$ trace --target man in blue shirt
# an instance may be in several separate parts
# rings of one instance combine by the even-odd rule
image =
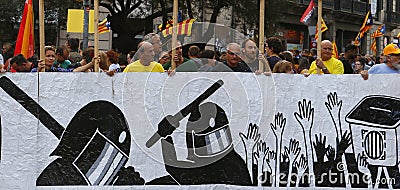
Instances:
[[[400,48],[395,44],[388,44],[384,49],[384,55],[387,59],[386,63],[377,64],[372,67],[367,71],[362,71],[361,73],[362,77],[366,80],[368,79],[368,74],[400,74]]]

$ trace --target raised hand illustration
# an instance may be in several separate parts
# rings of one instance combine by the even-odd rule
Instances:
[[[292,168],[300,153],[301,149],[299,146],[299,141],[298,141],[295,139],[290,139],[289,146],[290,147],[287,147],[285,146],[284,154],[288,157],[289,161],[289,167],[288,178],[287,187],[290,187],[292,172]]]
[[[275,179],[275,185],[276,183],[278,188],[279,186],[280,166],[281,160],[282,138],[283,132],[286,125],[286,118],[284,118],[283,114],[278,112],[275,116],[275,118],[274,123],[271,123],[270,125],[273,132],[276,138],[276,156],[277,154],[276,163],[275,174],[276,172]]]
[[[269,152],[269,148],[265,145],[267,144],[261,140],[259,140],[254,151],[254,158],[255,164],[257,164],[258,171],[257,175],[258,185],[259,186],[263,185],[261,180],[264,173],[264,170],[270,171],[271,171],[271,168],[266,168],[264,169],[264,167],[268,167],[270,166],[266,163],[268,162],[267,160]]]
[[[314,109],[311,104],[311,101],[306,102],[308,101],[306,99],[302,99],[304,100],[298,102],[298,104],[299,112],[295,112],[294,115],[296,119],[300,125],[302,127],[305,141],[306,153],[307,156],[310,180],[310,187],[315,187],[315,183],[313,165],[313,151],[311,141],[311,130],[313,126],[314,113]]]
[[[341,110],[342,106],[342,100],[339,100],[336,92],[332,93],[331,91],[327,97],[327,102],[325,102],[326,107],[329,113],[334,124],[336,130],[337,136],[341,136],[342,134],[341,124],[340,115]]]
[[[305,154],[301,154],[301,155],[298,161],[294,162],[296,163],[294,164],[297,170],[297,174],[296,185],[294,186],[299,187],[300,182],[302,177],[306,171],[308,166],[307,161],[304,155]]]
[[[334,166],[335,161],[335,157],[336,151],[335,153],[335,148],[334,148],[330,145],[328,145],[327,149],[326,154],[328,161],[332,167],[333,164]]]
[[[347,163],[346,159],[345,154],[344,154],[347,148],[351,145],[352,141],[351,133],[347,133],[349,132],[346,130],[341,137],[339,141],[339,138],[336,138],[337,149],[336,156],[336,163],[342,163],[344,167],[344,171],[343,169],[346,184],[346,188],[351,188],[351,186],[349,176],[350,178],[349,173],[347,169]]]
[[[347,148],[351,145],[352,141],[351,133],[348,133],[347,129],[344,134],[341,137],[339,141],[339,138],[336,138],[337,147],[336,160],[339,161],[341,161],[337,159],[340,159],[345,152]]]
[[[243,143],[245,149],[246,157],[245,161],[252,180],[253,180],[252,167],[253,162],[254,164],[253,155],[254,149],[257,144],[258,140],[260,139],[259,128],[256,124],[254,124],[250,123],[246,135],[242,133],[239,133],[239,135]]]
[[[358,154],[357,157],[357,162],[358,170],[366,176],[366,178],[363,175],[362,179],[366,179],[368,180],[368,189],[372,189],[373,187],[372,182],[372,178],[371,173],[368,167],[369,165],[368,160],[367,162],[367,157],[363,156],[360,154]]]
[[[316,134],[315,133],[316,140],[313,144],[314,148],[316,152],[317,162],[322,164],[324,161],[324,157],[327,151],[326,142],[326,136],[322,136],[321,132],[318,139],[318,135]]]
[[[271,150],[271,152],[270,150],[266,156],[266,160],[268,165],[268,167],[264,167],[264,171],[269,171],[270,169],[271,175],[271,176],[275,176],[276,175],[275,171],[276,165],[276,159],[277,155],[275,151]],[[275,185],[275,180],[272,180],[272,187],[275,187],[276,183]]]

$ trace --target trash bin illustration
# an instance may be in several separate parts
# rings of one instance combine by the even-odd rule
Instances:
[[[395,166],[399,161],[399,147],[400,143],[399,141],[400,109],[400,98],[378,95],[371,95],[363,98],[346,116],[345,120],[349,123],[352,136],[354,154],[356,155],[360,154],[366,157],[368,162],[371,165],[386,166]]]

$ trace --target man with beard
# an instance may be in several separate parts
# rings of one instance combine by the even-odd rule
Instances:
[[[243,62],[247,64],[247,65],[253,72],[257,71],[259,66],[259,62],[257,58],[257,47],[255,43],[255,42],[250,39],[246,39],[242,44],[242,51],[243,53],[242,58]]]
[[[365,70],[361,72],[362,77],[366,80],[368,79],[368,75],[371,74],[400,74],[400,48],[395,44],[388,44],[384,49],[384,56],[386,56],[386,63],[378,64],[375,65],[368,70]]]
[[[340,60],[343,64],[344,68],[344,74],[353,74],[354,72],[353,67],[357,53],[358,49],[357,46],[351,44],[347,44],[349,45],[346,45],[345,50],[344,59],[340,59]]]

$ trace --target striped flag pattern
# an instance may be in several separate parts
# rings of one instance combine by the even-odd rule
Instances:
[[[373,38],[384,36],[385,32],[385,24],[382,25],[378,27],[378,29],[370,36]]]
[[[185,35],[190,36],[191,34],[193,23],[194,23],[196,19],[187,19],[189,20],[185,20],[179,23],[177,27],[178,33],[176,34],[181,35]],[[173,28],[172,25],[167,23],[166,29],[162,31],[163,36],[165,37],[169,35],[172,35]],[[160,29],[160,26],[159,27]]]
[[[103,21],[98,24],[98,28],[99,34],[102,34],[107,32],[111,32],[111,28],[110,23],[107,19],[106,17]]]
[[[369,31],[368,30],[372,27],[373,23],[372,15],[370,13],[370,11],[369,11],[366,16],[358,34],[355,40],[354,41],[354,45],[359,46],[360,46],[361,39],[363,38],[365,33]]]
[[[376,55],[377,51],[376,40],[375,37],[370,47],[371,50],[375,52]]]
[[[335,41],[333,41],[332,46],[333,44],[333,49],[332,53],[333,57],[335,57],[337,60],[339,57],[337,46]]]
[[[21,20],[18,36],[14,53],[14,55],[22,54],[25,56],[24,57],[28,58],[34,55],[34,35],[33,14],[33,7],[32,0],[26,0],[22,17],[22,22]]]
[[[322,19],[321,22],[321,32],[322,30],[321,34],[327,30],[328,30],[328,28],[325,23],[323,19],[321,18]],[[318,26],[317,24],[315,36],[315,40],[318,40]]]

